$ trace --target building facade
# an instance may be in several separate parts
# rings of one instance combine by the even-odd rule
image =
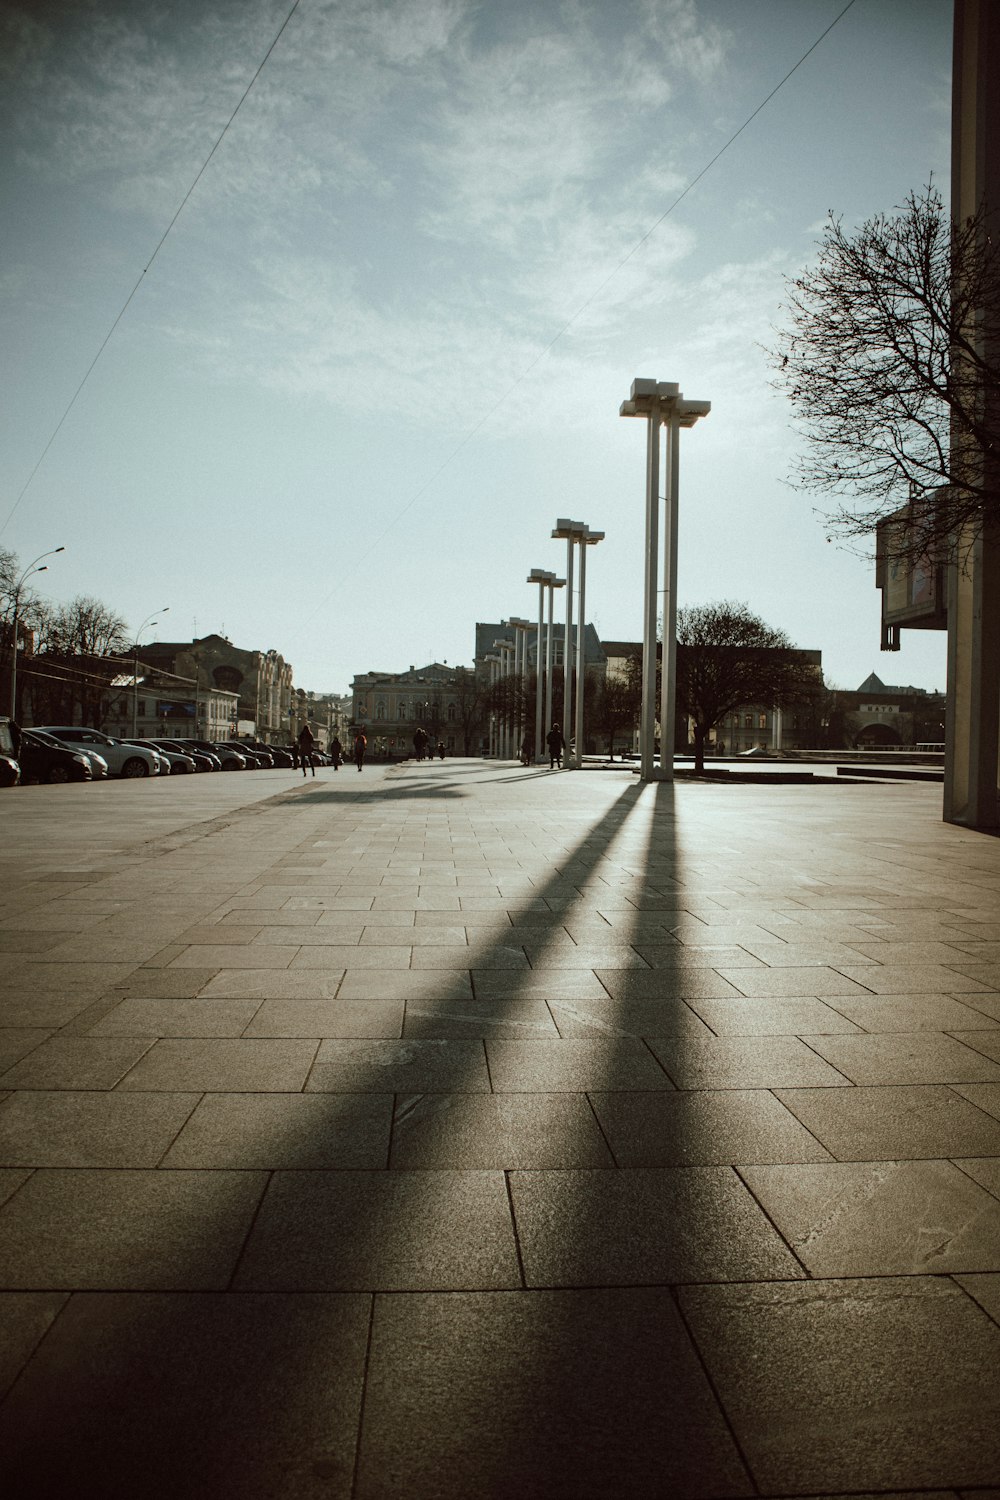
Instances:
[[[225,739],[238,732],[272,744],[287,744],[292,736],[294,708],[291,665],[276,651],[243,650],[221,635],[214,634],[188,642],[157,642],[142,647],[141,660],[159,682],[173,676],[177,695],[194,704],[194,717],[198,722],[208,724],[218,708],[217,693],[236,696],[237,715]]]
[[[351,729],[364,729],[370,754],[401,758],[413,752],[413,733],[422,726],[435,746],[440,740],[449,754],[462,753],[462,687],[459,674],[468,669],[454,668],[444,663],[433,663],[419,668],[411,665],[406,672],[394,673],[372,671],[356,675],[351,684],[352,696]]]

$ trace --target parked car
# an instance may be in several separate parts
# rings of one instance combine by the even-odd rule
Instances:
[[[191,756],[179,748],[173,749],[166,749],[156,742],[145,738],[125,740],[123,743],[141,746],[151,749],[164,761],[167,769],[167,774],[187,774],[194,773],[196,769],[195,764]]]
[[[242,770],[247,768],[247,761],[240,752],[227,742],[212,742],[197,740],[193,741],[184,741],[185,745],[192,745],[196,748],[208,751],[218,757],[221,763],[221,769],[229,771]]]
[[[19,737],[19,730],[13,721],[5,717],[0,717],[0,787],[17,785],[20,780],[20,770],[17,758],[17,748]]]
[[[254,751],[266,755],[272,767],[289,768],[293,765],[292,757],[289,751],[280,747],[255,740],[237,741],[238,748],[242,751],[244,746]]]
[[[62,744],[50,734],[39,730],[21,729],[18,754],[22,782],[66,783],[72,781],[92,781],[92,770],[89,758],[84,754]]]
[[[160,774],[163,763],[157,753],[149,747],[134,745],[108,736],[97,730],[77,725],[48,726],[40,726],[46,733],[54,737],[75,751],[95,750],[105,758],[112,776],[130,779]]]
[[[78,747],[72,747],[85,756],[90,761],[93,780],[104,779],[109,779],[110,771],[108,761],[97,750],[90,747],[82,745]]]
[[[144,741],[161,753],[182,755],[192,760],[194,771],[204,773],[222,769],[217,757],[206,752],[194,749],[188,742],[177,740],[150,740]]]
[[[187,753],[194,755],[201,755],[207,758],[213,771],[218,771],[222,769],[222,764],[220,756],[211,742],[187,739],[180,739],[175,742]]]

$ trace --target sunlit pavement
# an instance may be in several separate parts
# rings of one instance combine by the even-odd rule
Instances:
[[[939,785],[640,785],[630,770],[574,773],[451,761],[398,768],[178,778],[166,782],[20,789],[0,793],[0,1287],[0,1475],[10,1496],[484,1498],[998,1495],[1000,1485],[1000,842],[941,824]]]

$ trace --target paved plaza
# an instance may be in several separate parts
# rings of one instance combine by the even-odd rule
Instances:
[[[1000,842],[940,822],[940,785],[641,785],[627,768],[558,773],[462,760],[300,776],[288,771],[6,791],[0,803],[0,1482],[9,1496],[330,1500],[622,1500],[626,1497],[1000,1496]]]

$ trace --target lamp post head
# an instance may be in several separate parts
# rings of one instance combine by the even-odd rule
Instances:
[[[602,531],[593,531],[587,528],[582,539],[585,545],[595,545],[604,539],[606,534]]]
[[[676,382],[659,382],[648,379],[635,379],[632,383],[630,398],[620,406],[620,415],[627,417],[652,417],[659,414],[661,421],[676,417],[680,426],[691,427],[699,417],[707,415],[711,408],[711,402],[684,399]]]
[[[553,539],[576,539],[582,531],[586,529],[585,523],[565,518],[559,518],[556,522],[556,527],[551,534]]]

